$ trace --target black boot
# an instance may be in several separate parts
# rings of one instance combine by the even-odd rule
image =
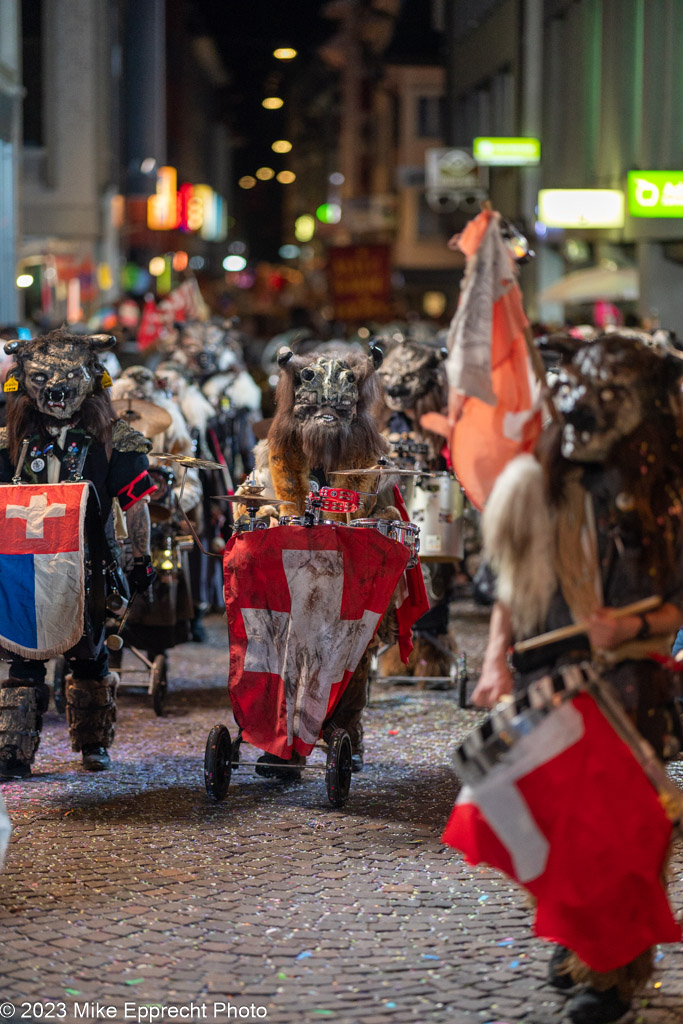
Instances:
[[[112,765],[106,749],[112,745],[115,733],[116,711],[116,691],[119,680],[117,673],[110,673],[102,679],[81,679],[68,675],[66,681],[66,710],[70,736],[73,751],[82,751],[83,767],[89,771],[99,771],[108,769]]]
[[[301,767],[305,762],[305,758],[294,751],[290,760],[284,759],[267,752],[257,759],[256,774],[266,778],[275,778],[286,782],[299,781],[301,777]]]
[[[105,747],[93,744],[81,746],[83,768],[89,771],[100,771],[109,769],[111,766],[111,760]]]
[[[575,983],[568,971],[564,969],[571,952],[567,947],[557,945],[554,949],[549,961],[548,970],[548,983],[556,989],[563,991],[574,987]]]
[[[194,617],[190,620],[191,641],[198,643],[205,643],[209,637],[203,620],[206,612],[207,606],[203,603],[194,605]]]
[[[614,1024],[622,1018],[630,1009],[630,1002],[625,1002],[618,993],[618,987],[614,986],[606,990],[602,991],[591,988],[586,988],[571,1000],[567,1009],[569,1019],[575,1024]]]

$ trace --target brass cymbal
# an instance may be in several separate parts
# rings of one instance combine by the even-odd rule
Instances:
[[[176,454],[161,452],[153,452],[149,455],[162,461],[172,461],[177,463],[182,466],[186,466],[190,468],[205,469],[215,469],[220,470],[224,468],[221,464],[207,460],[180,454]]]
[[[133,398],[112,399],[112,405],[119,418],[124,420],[135,429],[148,437],[152,437],[166,430],[172,423],[171,414],[165,409],[150,402]]]
[[[393,466],[378,466],[359,469],[333,470],[329,472],[329,476],[340,475],[345,475],[349,476],[360,475],[396,475],[415,476],[430,477],[436,475],[423,470],[411,469],[404,469]]]
[[[258,507],[266,505],[271,505],[279,507],[281,505],[294,505],[294,502],[273,498],[254,495],[242,494],[236,495],[223,495],[211,496],[213,500],[223,500],[234,503],[242,504],[248,507]]]

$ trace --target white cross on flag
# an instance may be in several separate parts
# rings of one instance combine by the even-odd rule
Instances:
[[[672,830],[657,793],[628,745],[621,739],[590,695],[583,693],[549,713],[534,730],[523,736],[481,781],[463,787],[442,837],[445,842],[463,852],[469,863],[488,863],[522,884],[536,899],[535,933],[571,949],[593,970],[604,973],[625,965],[654,944],[681,941],[681,929],[672,916],[661,880]]]
[[[224,558],[226,608],[230,641],[230,665],[229,686],[233,712],[247,742],[280,757],[290,757],[293,750],[307,755],[318,740],[324,721],[328,718],[376,631],[408,560],[408,548],[372,530],[356,530],[337,525],[313,527],[281,527],[237,535],[228,542]]]
[[[59,655],[73,647],[82,634],[85,596],[83,527],[89,487],[88,483],[64,483],[45,485],[0,485],[0,648],[27,658],[41,660]]]

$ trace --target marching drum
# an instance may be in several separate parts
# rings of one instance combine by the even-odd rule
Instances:
[[[152,523],[159,523],[168,522],[173,516],[175,506],[173,488],[175,480],[173,471],[170,467],[159,465],[149,467],[148,472],[155,486],[155,490],[151,493],[149,507],[150,519]]]
[[[417,565],[420,546],[420,528],[412,523],[399,520],[389,520],[369,518],[360,518],[352,521],[349,526],[356,528],[374,529],[390,539],[402,544],[408,548],[410,556],[406,568],[412,568]]]
[[[459,483],[455,477],[445,471],[426,477],[417,477],[414,482],[410,480],[405,491],[407,509],[411,522],[420,526],[420,560],[428,562],[458,562],[464,557],[464,536],[463,525],[464,497]]]

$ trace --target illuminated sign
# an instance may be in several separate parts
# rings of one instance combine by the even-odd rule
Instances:
[[[683,171],[671,171],[655,170],[653,171],[629,171],[627,177],[628,210],[633,217],[669,218],[683,218]]]
[[[473,140],[473,156],[478,164],[493,166],[516,166],[535,165],[540,163],[540,140],[532,137],[478,137]]]
[[[150,229],[159,231],[176,229],[180,224],[179,199],[177,189],[177,173],[175,167],[165,166],[158,168],[156,193],[148,197],[147,204],[147,224]]]
[[[558,189],[554,190],[541,190],[538,195],[538,220],[547,227],[564,228],[620,228],[624,226],[625,208],[625,198],[622,190],[594,189]]]
[[[199,233],[202,238],[209,241],[222,241],[227,235],[227,210],[223,198],[207,185],[186,183],[177,188],[177,175],[174,167],[161,167],[158,172],[156,193],[147,199],[147,226],[152,230],[172,230],[179,229],[187,233]]]

